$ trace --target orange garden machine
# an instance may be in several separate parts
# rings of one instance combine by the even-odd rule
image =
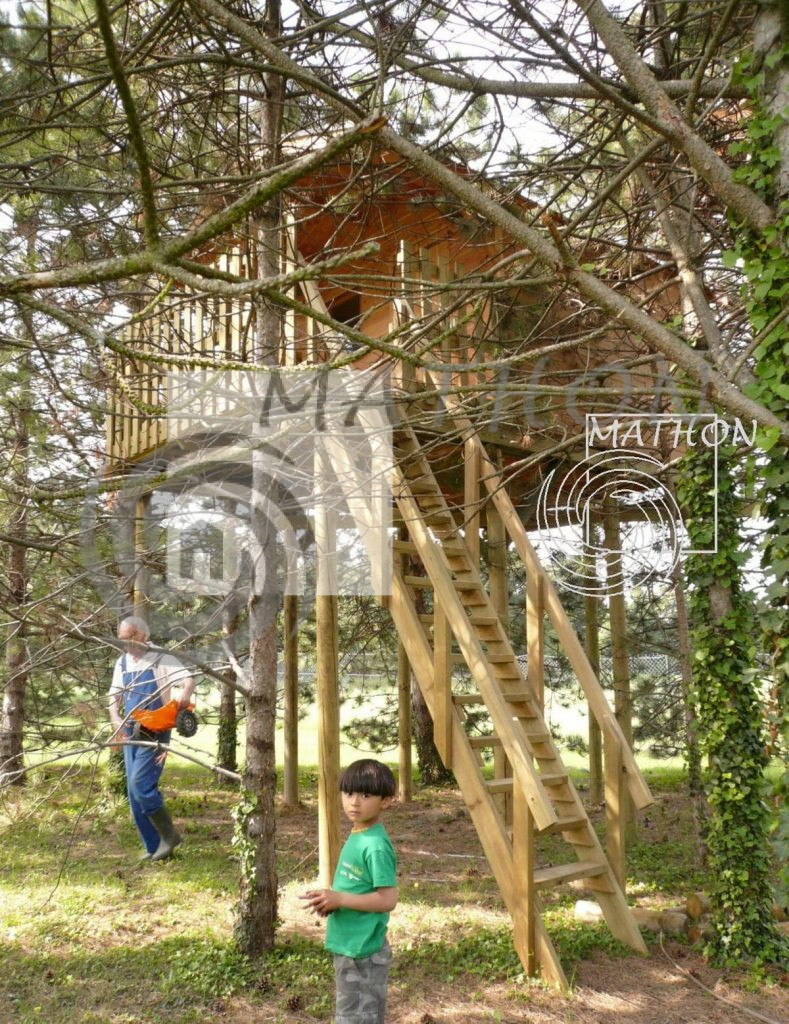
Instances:
[[[179,710],[178,701],[172,700],[161,707],[153,710],[143,709],[136,709],[131,712],[131,716],[135,723],[132,739],[140,739],[142,730],[153,734],[167,731],[175,728],[180,736],[191,737],[196,733],[198,722],[193,710],[193,703]]]

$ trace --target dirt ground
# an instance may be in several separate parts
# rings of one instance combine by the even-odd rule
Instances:
[[[416,971],[406,981],[392,979],[387,1024],[481,1024],[493,1021],[507,1024],[743,1024],[756,1020],[773,1024],[789,1024],[789,975],[774,972],[768,985],[755,986],[744,973],[712,969],[698,952],[684,942],[664,938],[651,944],[649,956],[610,956],[600,950],[572,965],[572,992],[565,996],[535,983],[485,982],[484,978],[468,976],[444,984],[428,971]],[[450,938],[453,919],[460,933],[469,921],[490,928],[507,921],[473,826],[457,794],[443,791],[426,804],[395,807],[388,815],[387,826],[398,850],[401,894],[422,890],[429,899],[415,914],[407,902],[401,902],[390,921],[390,937],[394,951],[435,927],[437,938]],[[315,834],[309,827],[314,810],[308,808],[279,818],[279,839],[308,861],[314,852],[303,838]],[[650,811],[652,822],[665,822],[664,830],[655,830],[655,841],[663,846],[672,828],[681,828],[683,795],[668,793]],[[296,888],[285,880],[280,914],[287,923],[284,929],[319,939],[320,925],[300,918]],[[636,899],[642,906],[665,906],[677,900],[676,895],[652,892]],[[456,912],[446,931],[432,920],[430,907],[450,908]],[[281,1010],[270,1017],[257,1006],[252,1017],[240,1011],[237,1022],[282,1020]],[[310,1021],[315,1019],[292,1012],[285,1019]],[[582,883],[574,883],[573,899],[583,896]]]

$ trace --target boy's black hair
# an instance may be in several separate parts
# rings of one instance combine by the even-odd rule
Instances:
[[[394,797],[396,793],[396,782],[392,771],[384,764],[373,759],[360,759],[349,765],[342,773],[340,780],[340,790],[346,794],[359,793],[384,797]]]

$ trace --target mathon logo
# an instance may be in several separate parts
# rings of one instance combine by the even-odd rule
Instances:
[[[557,584],[574,593],[598,596],[624,592],[628,581],[648,582],[667,579],[683,554],[717,552],[717,497],[714,506],[714,543],[709,549],[690,549],[680,509],[665,479],[668,466],[685,447],[705,446],[714,450],[714,488],[717,496],[718,446],[727,440],[752,446],[757,425],[748,433],[738,419],[733,425],[713,414],[588,414],[585,426],[585,458],[559,477],[555,469],[547,475],[538,494],[537,525],[541,550],[555,566]],[[600,517],[613,509],[622,523],[624,541],[619,552],[611,550],[600,537]],[[621,555],[617,571],[602,578],[598,569],[601,557],[611,565],[617,563],[610,555]]]

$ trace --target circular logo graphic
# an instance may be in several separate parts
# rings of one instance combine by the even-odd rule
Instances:
[[[612,449],[593,453],[575,465],[559,480],[554,469],[546,476],[539,493],[537,507],[537,525],[540,547],[556,569],[556,584],[577,594],[603,597],[624,592],[626,583],[643,585],[652,580],[664,580],[679,561],[683,524],[680,510],[674,497],[657,475],[664,465],[654,457],[627,449]],[[594,525],[607,503],[614,504],[623,527],[621,550],[615,552],[598,542]],[[607,573],[602,577],[598,575],[599,556],[607,557]]]

